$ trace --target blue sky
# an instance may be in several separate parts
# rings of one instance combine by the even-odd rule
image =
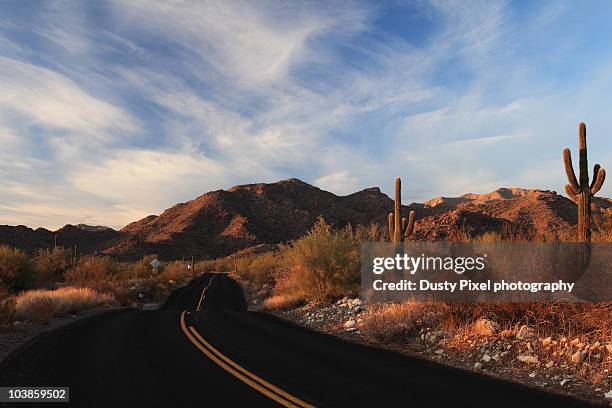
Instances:
[[[605,1],[380,1],[296,2],[274,1],[164,2],[131,0],[127,1],[2,1],[0,10],[0,223],[56,228],[67,223],[105,224],[115,228],[211,190],[252,182],[272,182],[293,176],[340,195],[375,185],[390,194],[395,176],[403,177],[403,201],[423,201],[436,196],[490,191],[503,186],[534,187],[562,192],[565,182],[561,156],[563,146],[576,150],[578,121],[587,122],[590,163],[612,164],[612,24],[612,3]],[[608,182],[599,194],[610,197],[612,188]]]

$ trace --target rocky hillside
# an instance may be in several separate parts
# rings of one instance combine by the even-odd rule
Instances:
[[[572,201],[551,191],[513,188],[509,189],[503,188],[487,194],[467,194],[459,197],[451,198],[441,197],[430,200],[420,207],[421,216],[415,231],[417,239],[433,240],[446,238],[461,230],[472,236],[479,235],[488,231],[492,231],[505,234],[526,236],[533,235],[542,235],[567,231],[577,222],[576,206]]]
[[[242,185],[230,189],[209,192],[189,202],[177,204],[158,215],[152,215],[128,225],[119,232],[102,227],[67,226],[55,232],[42,229],[33,230],[22,226],[16,227],[0,226],[0,243],[20,247],[29,251],[52,246],[56,233],[59,245],[70,246],[77,244],[81,253],[104,252],[122,259],[136,259],[148,254],[157,254],[165,260],[195,257],[201,259],[220,257],[255,247],[263,248],[300,237],[311,228],[320,215],[329,223],[337,227],[375,222],[386,225],[386,217],[393,207],[393,201],[377,188],[371,188],[346,196],[337,196],[296,179],[290,179],[275,183]],[[424,240],[448,239],[458,234],[478,235],[488,231],[519,234],[545,234],[568,230],[576,221],[576,207],[570,200],[553,192],[533,189],[503,188],[487,194],[468,194],[458,197],[439,197],[422,204],[410,204],[417,214],[415,239]],[[602,198],[595,200],[595,206],[602,212],[612,210],[612,200]]]
[[[121,231],[130,237],[109,250],[110,254],[123,258],[139,257],[149,253],[156,253],[166,258],[196,257],[205,258],[225,256],[239,250],[261,244],[273,244],[298,238],[311,228],[318,217],[322,216],[328,223],[337,226],[365,224],[375,221],[383,221],[393,202],[377,188],[367,189],[342,198],[296,179],[290,179],[270,184],[256,184],[236,186],[226,191],[222,190],[207,193],[191,201],[171,207],[158,216],[150,216],[128,225]]]

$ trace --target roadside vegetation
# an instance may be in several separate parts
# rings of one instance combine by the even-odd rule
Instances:
[[[548,371],[558,369],[575,377],[559,377],[558,382],[572,378],[581,378],[597,384],[607,378],[612,370],[612,302],[588,303],[480,303],[412,302],[369,305],[347,321],[338,322],[335,330],[343,331],[353,325],[370,342],[396,346],[416,342],[432,353],[455,353],[462,358],[468,353],[474,354],[476,368],[481,369],[494,363],[504,365],[519,364],[529,370],[532,376],[536,366]],[[341,309],[346,302],[339,300],[359,296],[360,259],[359,252],[361,242],[386,241],[385,230],[376,224],[369,227],[334,229],[321,220],[304,237],[279,247],[278,252],[256,255],[235,261],[235,273],[257,287],[253,292],[265,294],[264,308],[273,311],[289,311],[312,317],[315,310]],[[452,241],[469,242],[497,242],[570,241],[571,235],[538,236],[527,230],[506,230],[476,236],[465,230],[447,238]],[[593,231],[593,242],[609,242],[610,235],[602,228]]]
[[[155,270],[149,265],[156,255],[146,256],[135,262],[119,262],[109,256],[86,256],[75,260],[72,250],[61,247],[39,250],[32,254],[7,246],[0,246],[0,327],[9,325],[16,321],[29,321],[41,323],[47,323],[53,318],[93,308],[119,305],[137,307],[146,303],[162,302],[171,291],[179,285],[187,283],[195,274],[190,267],[190,262],[175,261],[163,263],[161,268]]]

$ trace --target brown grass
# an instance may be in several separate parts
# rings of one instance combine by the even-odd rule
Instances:
[[[290,295],[283,294],[279,295],[274,295],[268,298],[264,302],[264,308],[267,310],[286,310],[294,308],[304,304],[304,297],[298,294]]]
[[[115,303],[114,299],[111,295],[104,293],[100,293],[89,288],[67,287],[54,290],[34,290],[26,291],[18,295],[15,300],[15,309],[17,319],[41,322],[45,323],[55,316],[60,316],[91,308]]]
[[[406,302],[391,304],[379,307],[369,311],[362,316],[363,320],[362,327],[364,334],[376,340],[383,341],[389,341],[410,338],[418,334],[419,330],[424,327],[430,327],[438,325],[447,314],[449,308],[445,303],[439,302],[426,302],[406,301]]]

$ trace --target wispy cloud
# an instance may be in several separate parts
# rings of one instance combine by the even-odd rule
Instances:
[[[586,26],[579,31],[562,29],[577,11],[571,3],[526,5],[500,1],[419,1],[402,3],[356,2],[172,2],[111,0],[100,2],[63,1],[25,12],[18,3],[9,6],[0,21],[0,164],[0,223],[24,223],[54,227],[83,220],[117,227],[210,190],[246,182],[272,181],[295,176],[340,194],[375,185],[390,193],[394,176],[403,176],[405,201],[421,201],[435,196],[487,191],[507,184],[562,189],[561,167],[544,172],[532,170],[557,163],[562,146],[575,143],[575,126],[579,120],[588,120],[596,161],[612,160],[612,145],[607,141],[611,61],[584,45],[601,34]],[[572,68],[578,54],[584,63]],[[610,9],[596,17],[605,21]]]

